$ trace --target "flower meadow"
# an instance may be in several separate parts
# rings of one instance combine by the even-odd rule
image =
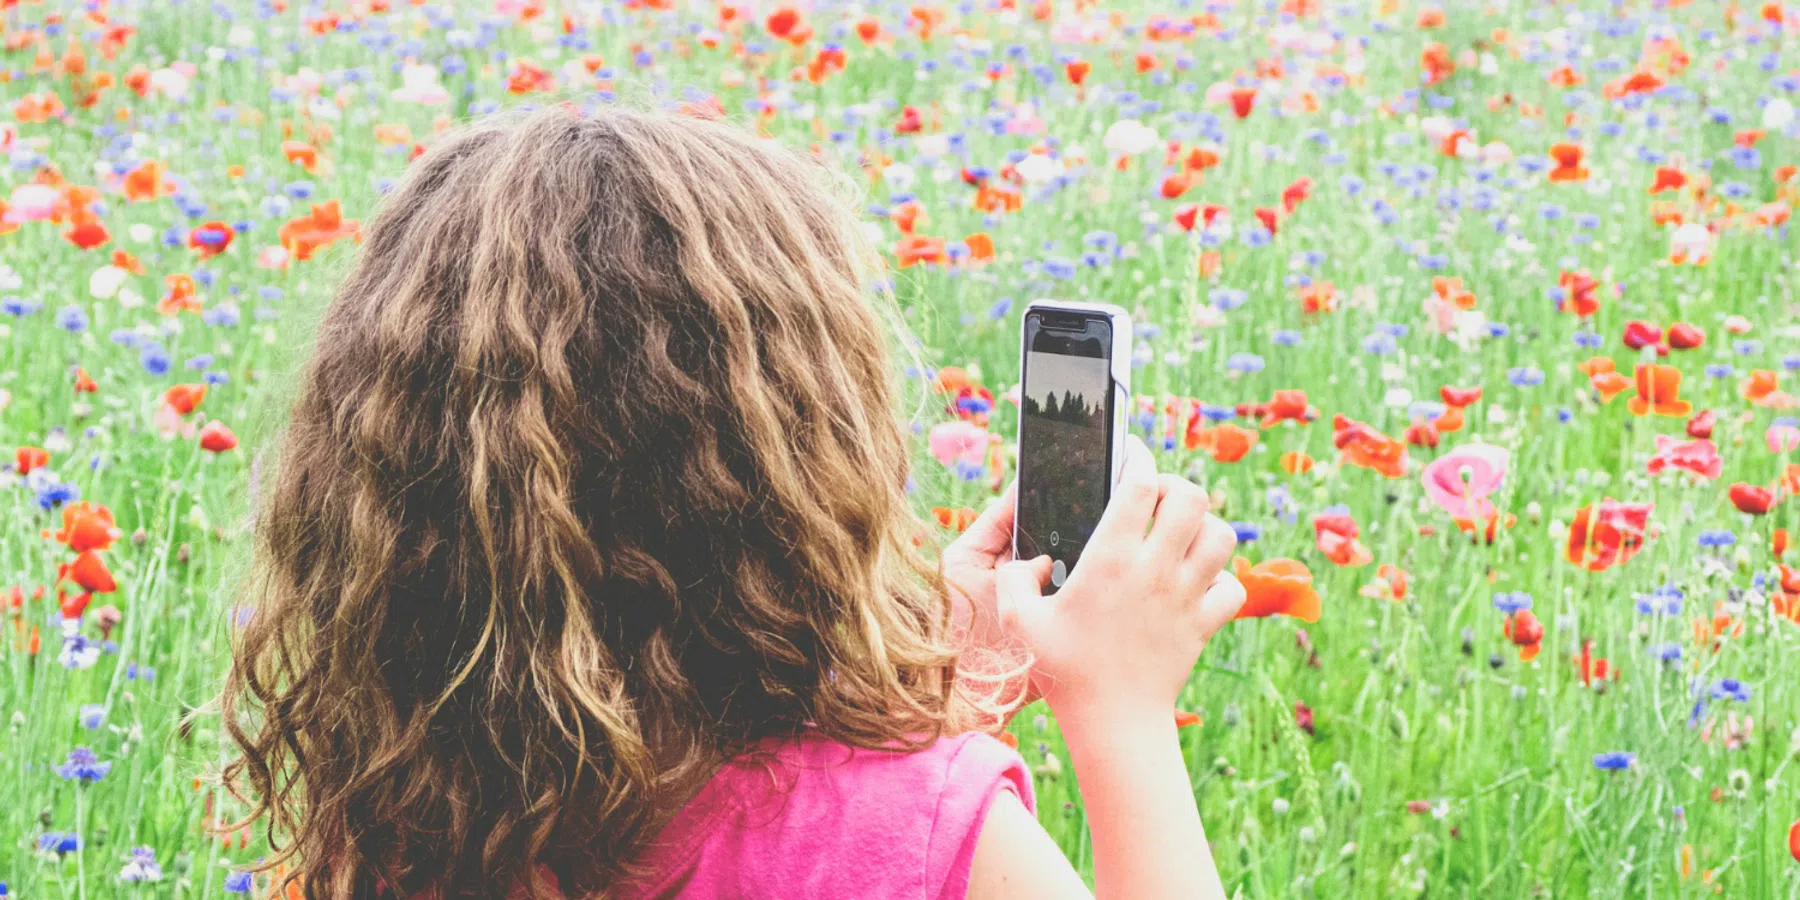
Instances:
[[[1238,533],[1246,613],[1207,650],[1178,714],[1197,793],[1227,887],[1249,897],[1800,897],[1800,548],[1800,269],[1790,213],[1800,199],[1800,7],[1790,2],[1165,0],[979,0],[854,4],[390,0],[0,0],[0,441],[12,456],[0,479],[0,882],[16,897],[217,897],[264,892],[268,879],[233,870],[267,853],[264,834],[215,829],[242,813],[216,779],[226,751],[214,705],[233,630],[255,612],[234,602],[264,446],[278,427],[290,374],[377,198],[442,128],[509,105],[630,101],[734,120],[820,157],[854,181],[910,336],[906,378],[917,387],[914,494],[922,519],[946,541],[1013,477],[1020,309],[1038,296],[1113,302],[1133,311],[1137,327],[1131,424],[1170,470],[1201,481]],[[1053,719],[1028,707],[1008,732],[1034,769],[1043,822],[1084,867],[1083,809]]]

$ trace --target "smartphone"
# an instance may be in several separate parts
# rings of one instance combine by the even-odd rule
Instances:
[[[1031,559],[1044,554],[1052,557],[1052,585],[1059,588],[1073,571],[1106,506],[1123,462],[1125,412],[1128,407],[1132,328],[1128,312],[1117,306],[1043,300],[1030,303],[1023,315],[1019,425],[1019,468],[1014,530],[1014,558]]]

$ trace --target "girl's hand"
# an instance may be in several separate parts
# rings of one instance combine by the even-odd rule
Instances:
[[[996,599],[996,571],[1000,565],[1011,560],[1016,489],[1016,482],[1006,489],[959,537],[946,547],[941,556],[942,572],[951,596],[954,622],[972,648],[998,649],[1009,642],[1016,643],[1016,639],[1009,639],[1001,626]]]
[[[1094,533],[1061,590],[1043,595],[1051,567],[1048,558],[1002,564],[997,579],[997,603],[1005,620],[1034,653],[1033,678],[1061,722],[1078,725],[1100,717],[1107,724],[1168,718],[1205,642],[1233,617],[1246,598],[1243,587],[1224,569],[1237,542],[1230,525],[1210,513],[1205,491],[1177,475],[1158,475],[1148,448],[1134,436],[1128,442],[1122,476]]]

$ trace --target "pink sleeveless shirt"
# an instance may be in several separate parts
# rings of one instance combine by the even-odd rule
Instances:
[[[945,738],[914,753],[869,751],[811,738],[777,744],[759,759],[729,763],[650,843],[638,860],[650,874],[620,894],[628,898],[913,898],[959,900],[966,895],[975,848],[987,810],[1000,792],[1013,792],[1029,810],[1035,810],[1029,773],[1019,755],[991,736],[972,733]]]

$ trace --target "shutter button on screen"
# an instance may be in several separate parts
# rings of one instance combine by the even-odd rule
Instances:
[[[1053,586],[1059,588],[1064,584],[1067,576],[1067,568],[1063,560],[1058,559],[1054,561],[1051,576],[1051,581]]]

